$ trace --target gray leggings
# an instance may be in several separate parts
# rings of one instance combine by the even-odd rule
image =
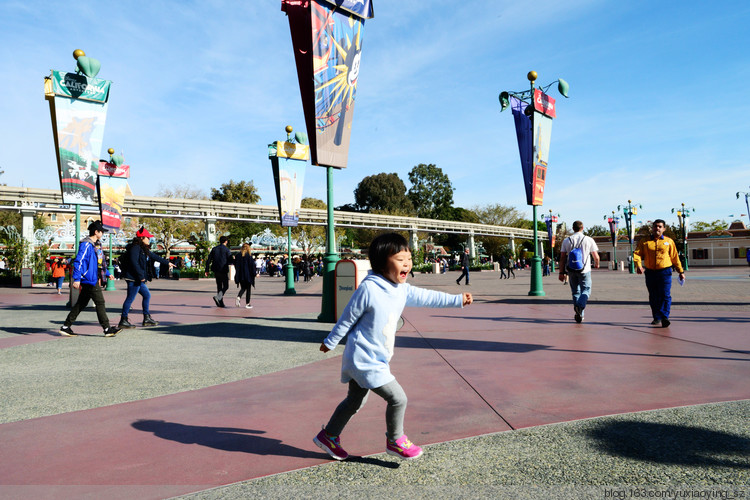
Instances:
[[[372,391],[384,399],[387,403],[386,414],[387,438],[395,441],[404,434],[403,427],[404,416],[407,404],[407,397],[399,383],[394,379],[393,381]],[[370,389],[361,388],[354,380],[350,380],[347,397],[338,405],[325,428],[326,433],[332,436],[339,436],[353,415],[357,413],[365,404]]]

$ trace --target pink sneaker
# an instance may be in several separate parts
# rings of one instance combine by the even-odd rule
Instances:
[[[349,455],[340,445],[340,441],[339,436],[329,436],[323,428],[313,439],[313,442],[324,451],[330,455],[334,460],[345,460]]]
[[[387,443],[386,450],[387,454],[397,456],[403,459],[414,459],[419,457],[423,452],[422,448],[410,442],[406,435],[403,435],[394,442],[387,438]]]

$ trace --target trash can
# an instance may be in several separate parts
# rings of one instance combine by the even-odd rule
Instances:
[[[436,262],[437,263],[432,263],[432,271],[430,271],[434,274],[439,274],[440,272],[440,264]]]
[[[21,268],[21,287],[25,288],[33,286],[33,272],[32,268]]]
[[[355,260],[345,259],[337,262],[335,269],[335,319],[338,320],[341,314],[361,282],[367,275],[371,268],[369,260]]]

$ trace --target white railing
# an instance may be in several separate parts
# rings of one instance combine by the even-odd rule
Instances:
[[[127,217],[158,217],[188,219],[202,219],[229,220],[246,222],[279,223],[278,207],[272,206],[222,202],[209,200],[164,198],[137,196],[125,196],[123,215]],[[374,228],[441,233],[470,234],[477,236],[492,236],[523,239],[533,239],[533,230],[502,226],[398,216],[339,211],[334,211],[334,219],[337,227]],[[47,213],[69,213],[75,211],[75,206],[63,204],[61,193],[56,190],[0,186],[0,209],[13,210],[30,210]],[[320,209],[304,209],[300,210],[299,225],[325,225],[327,221],[327,211]],[[97,207],[81,207],[82,213],[98,213]],[[539,239],[547,240],[546,231],[539,231]]]

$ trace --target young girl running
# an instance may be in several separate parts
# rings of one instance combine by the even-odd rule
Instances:
[[[347,397],[338,405],[328,423],[312,441],[335,460],[345,460],[349,455],[340,445],[339,436],[352,416],[363,407],[370,389],[387,402],[386,417],[386,453],[405,459],[413,459],[422,455],[422,449],[409,441],[403,430],[403,423],[407,400],[405,393],[390,371],[389,362],[393,354],[398,321],[405,306],[442,307],[462,307],[472,303],[471,293],[453,295],[410,286],[406,281],[412,266],[412,259],[406,239],[397,233],[386,233],[375,238],[368,249],[372,272],[360,284],[331,332],[319,347],[322,352],[329,352],[348,334],[342,360],[341,382],[349,384]]]

